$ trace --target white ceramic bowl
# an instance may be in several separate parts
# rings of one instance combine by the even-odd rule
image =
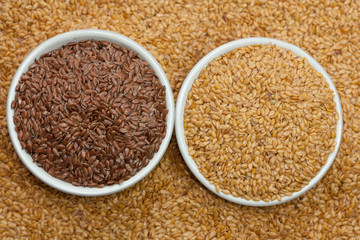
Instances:
[[[174,126],[174,118],[175,108],[173,94],[168,80],[161,66],[147,50],[134,41],[122,35],[109,31],[89,29],[68,32],[61,34],[47,40],[34,49],[25,59],[17,70],[10,86],[7,101],[7,121],[10,137],[14,147],[18,155],[27,168],[37,177],[45,183],[56,189],[66,193],[82,196],[101,196],[110,194],[121,191],[133,185],[145,177],[158,164],[166,150],[171,139]],[[22,74],[27,71],[29,66],[33,63],[35,59],[40,57],[42,54],[50,52],[63,46],[70,42],[77,42],[90,39],[97,40],[102,40],[117,44],[133,50],[143,59],[147,61],[154,70],[160,81],[166,88],[166,104],[169,111],[167,117],[167,131],[158,152],[154,156],[152,160],[150,160],[149,164],[128,180],[122,183],[104,187],[105,188],[95,188],[76,186],[53,177],[44,170],[36,165],[33,161],[32,157],[21,148],[17,135],[13,121],[14,111],[11,107],[11,103],[15,97],[15,88]]]
[[[276,39],[255,37],[257,38],[248,38],[236,40],[225,44],[212,51],[200,60],[193,68],[188,75],[183,84],[179,93],[176,104],[176,115],[175,126],[177,141],[182,155],[186,163],[192,172],[203,185],[217,195],[232,202],[244,205],[255,206],[270,206],[286,202],[298,197],[306,192],[318,182],[323,177],[330,167],[334,160],[340,145],[343,127],[343,119],[341,105],[339,96],[333,83],[329,76],[317,61],[304,51],[296,46]],[[336,146],[334,152],[330,153],[326,163],[320,170],[316,176],[309,182],[310,183],[298,192],[294,192],[291,196],[282,197],[281,201],[276,200],[268,202],[248,200],[219,192],[216,191],[214,185],[210,184],[206,178],[200,173],[195,162],[190,156],[188,152],[188,147],[185,141],[184,128],[184,109],[186,104],[188,93],[192,87],[193,82],[195,81],[200,73],[211,61],[220,56],[237,48],[259,44],[265,45],[271,43],[291,51],[298,56],[307,58],[312,67],[317,71],[322,74],[328,83],[330,88],[334,91],[334,100],[336,103],[336,109],[339,115],[339,119],[336,128]]]

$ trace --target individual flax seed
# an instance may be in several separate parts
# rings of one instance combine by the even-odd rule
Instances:
[[[149,163],[153,155],[157,152],[166,133],[166,125],[167,109],[165,99],[165,88],[160,82],[148,63],[141,59],[131,50],[103,41],[93,41],[89,40],[78,43],[71,43],[49,53],[43,55],[30,66],[28,72],[24,73],[16,87],[16,96],[11,106],[15,111],[14,121],[21,145],[33,158],[34,162],[53,176],[77,186],[102,187],[129,179]]]
[[[335,109],[334,94],[321,74],[315,71],[305,59],[274,45],[269,44],[238,48],[219,57],[209,64],[194,82],[189,94],[185,110],[184,123],[185,133],[190,155],[198,165],[199,170],[215,187],[216,191],[256,201],[280,199],[300,190],[314,177],[325,163],[329,154],[334,148],[338,116]]]

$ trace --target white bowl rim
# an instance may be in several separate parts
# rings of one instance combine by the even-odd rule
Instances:
[[[343,128],[343,118],[341,105],[339,96],[335,86],[330,77],[319,63],[310,55],[299,47],[294,45],[277,39],[261,37],[252,37],[250,38],[245,38],[232,41],[220,46],[209,53],[200,60],[191,70],[184,81],[179,92],[176,103],[176,112],[175,127],[177,142],[184,160],[191,171],[195,176],[204,186],[217,195],[227,200],[238,204],[250,206],[258,206],[258,207],[275,205],[287,202],[301,196],[318,183],[322,178],[331,166],[335,158],[340,146]],[[335,150],[329,154],[327,161],[322,167],[314,178],[303,188],[299,191],[294,193],[290,196],[285,196],[279,201],[277,200],[268,202],[262,201],[247,200],[243,198],[236,197],[219,192],[216,191],[214,185],[211,185],[208,181],[199,171],[195,162],[190,156],[188,152],[188,147],[185,141],[183,119],[184,121],[184,110],[187,99],[188,93],[191,88],[193,83],[198,76],[202,69],[206,67],[211,61],[220,56],[235,49],[246,46],[255,45],[265,45],[270,43],[286,49],[286,50],[290,50],[295,54],[301,57],[305,57],[316,71],[322,74],[329,85],[329,88],[334,91],[334,100],[336,104],[336,109],[339,115],[336,128],[336,143]]]
[[[14,76],[8,91],[6,111],[7,113],[7,125],[11,141],[17,154],[23,163],[35,176],[48,185],[60,191],[70,194],[80,196],[102,196],[112,194],[126,189],[137,183],[152,171],[162,158],[168,146],[171,139],[174,127],[175,115],[175,108],[174,99],[171,87],[166,75],[161,66],[157,61],[146,49],[136,42],[126,36],[110,31],[95,29],[82,29],[67,32],[57,35],[43,42],[28,54],[17,70]],[[102,188],[95,188],[76,186],[53,177],[47,173],[44,169],[36,165],[29,154],[25,150],[21,148],[17,135],[13,121],[14,111],[11,107],[11,103],[15,97],[15,88],[22,74],[28,70],[28,66],[33,63],[35,58],[39,58],[43,54],[59,48],[69,42],[76,42],[89,39],[102,40],[119,44],[133,50],[143,59],[147,61],[154,70],[159,80],[166,89],[166,103],[169,111],[167,117],[167,130],[166,135],[161,144],[159,150],[150,161],[149,164],[128,180],[120,184],[115,184],[110,186],[106,186]]]

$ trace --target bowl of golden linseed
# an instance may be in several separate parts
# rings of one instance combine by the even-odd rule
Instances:
[[[317,61],[299,47],[279,40],[267,38],[247,38],[230,42],[215,49],[199,61],[187,76],[178,95],[176,110],[176,136],[181,153],[186,163],[192,172],[203,185],[220,197],[239,204],[254,206],[266,206],[284,203],[302,195],[315,185],[327,172],[334,160],[340,145],[343,127],[342,112],[339,96],[333,83],[329,76]]]
[[[166,75],[157,61],[147,50],[134,41],[122,35],[109,31],[86,29],[63,33],[43,42],[26,57],[18,69],[10,86],[7,103],[7,120],[10,137],[16,152],[26,167],[37,177],[48,185],[66,193],[83,196],[98,196],[111,194],[126,189],[141,180],[155,167],[162,157],[172,136],[175,109],[172,91]]]

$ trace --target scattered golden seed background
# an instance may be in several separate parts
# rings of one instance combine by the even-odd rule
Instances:
[[[0,237],[14,239],[86,239],[254,239],[357,239],[360,235],[360,64],[360,1],[315,0],[281,1],[259,0],[235,1],[118,1],[10,1],[0,0],[0,188]],[[312,55],[325,69],[333,80],[340,95],[344,114],[344,132],[340,150],[331,168],[320,183],[300,198],[282,205],[264,208],[245,207],[233,204],[217,197],[201,185],[192,175],[182,160],[174,137],[160,164],[141,182],[123,192],[104,197],[90,198],[72,196],[56,191],[37,180],[25,167],[15,154],[8,135],[5,110],[7,91],[17,68],[26,55],[40,43],[53,36],[66,31],[85,28],[96,28],[114,31],[126,35],[141,44],[152,53],[162,66],[169,79],[176,97],[184,78],[197,61],[211,50],[229,41],[240,38],[259,36],[277,38],[299,46]]]

